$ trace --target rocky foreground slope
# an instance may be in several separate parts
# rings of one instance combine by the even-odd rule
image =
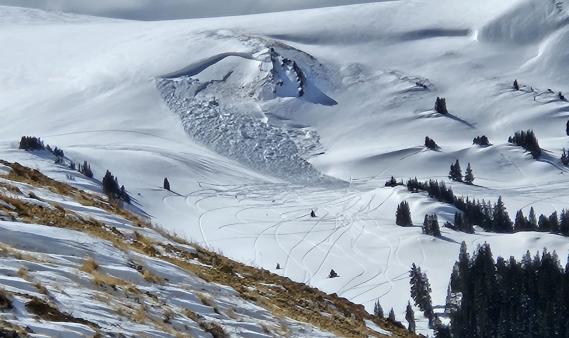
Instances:
[[[81,190],[47,177],[39,171],[14,163],[1,161],[0,171],[0,337],[99,337],[106,336],[125,337],[329,337],[334,336],[357,337],[413,337],[410,333],[391,322],[371,316],[361,306],[269,272],[243,265],[157,229],[137,214],[110,202],[98,192]],[[63,174],[76,186],[85,186],[86,177],[61,165],[49,164],[48,171]],[[40,163],[44,168],[48,162],[43,158]]]

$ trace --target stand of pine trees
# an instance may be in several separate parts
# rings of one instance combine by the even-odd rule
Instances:
[[[448,178],[454,181],[461,182],[463,181],[463,177],[462,170],[460,166],[460,165],[458,158],[454,164],[451,164],[449,173]]]
[[[126,191],[124,185],[119,186],[118,179],[114,176],[113,176],[111,172],[107,170],[102,182],[103,188],[103,192],[112,200],[117,200],[127,202],[125,203],[130,203],[130,197]]]
[[[426,138],[425,136],[425,144],[424,142],[425,147],[431,150],[438,150],[439,148],[435,141],[427,136]]]
[[[448,112],[446,104],[446,98],[437,97],[435,103],[434,109],[437,113],[442,114],[448,114]]]
[[[26,136],[22,136],[19,145],[19,149],[22,149],[28,151],[40,150],[44,150],[45,148],[43,141],[39,138],[38,137]]]
[[[83,164],[78,164],[78,166],[77,170],[85,176],[89,178],[93,178],[93,172],[91,169],[90,164],[86,161],[84,161]]]
[[[396,212],[396,223],[397,225],[406,227],[409,226],[413,226],[413,225],[410,212],[410,208],[408,202],[404,201],[398,205]]]
[[[445,185],[445,183],[434,180],[430,180],[427,182],[420,182],[415,178],[407,181],[406,185],[410,192],[415,192],[424,191],[428,193],[429,197],[433,198],[441,202],[450,204],[454,206],[462,212],[460,228],[455,224],[456,230],[462,231],[461,229],[468,230],[465,232],[473,232],[472,225],[477,224],[487,231],[502,232],[504,230],[497,231],[493,221],[495,207],[489,202],[476,200],[455,196],[453,190]],[[504,220],[508,220],[507,212],[502,204],[500,211],[495,215],[500,218],[502,223],[497,228],[508,228],[508,224],[502,224]],[[509,227],[511,228],[509,232],[513,231],[511,220]]]
[[[427,215],[429,214],[425,215],[424,222],[422,226],[422,230],[423,234],[439,237],[441,236],[440,227],[438,222],[438,218],[436,214]]]
[[[527,151],[531,153],[534,159],[538,159],[541,155],[541,149],[535,134],[531,129],[526,131],[519,131],[514,134],[514,136],[509,137],[508,142],[514,144],[523,148]]]
[[[449,295],[447,303],[451,325],[450,330],[453,337],[468,338],[524,338],[569,337],[569,322],[566,317],[569,312],[569,263],[564,269],[561,265],[556,253],[543,252],[532,257],[528,251],[519,263],[512,257],[507,260],[499,257],[494,261],[489,244],[480,245],[471,258],[463,241],[458,259],[451,274]]]
[[[486,147],[486,146],[490,146],[490,143],[488,138],[484,135],[480,136],[478,136],[473,139],[473,144]]]

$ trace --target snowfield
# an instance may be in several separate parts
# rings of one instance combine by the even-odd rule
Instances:
[[[569,148],[565,127],[569,114],[569,104],[559,99],[556,93],[569,91],[566,71],[568,64],[569,4],[562,0],[436,0],[405,0],[224,18],[147,22],[109,20],[0,7],[0,111],[3,117],[0,135],[0,158],[35,167],[38,159],[24,157],[16,149],[20,135],[35,135],[63,149],[70,158],[89,161],[98,179],[110,168],[153,223],[230,257],[344,297],[371,310],[378,299],[386,311],[393,306],[398,319],[403,319],[409,294],[408,269],[415,262],[430,276],[434,306],[444,305],[449,276],[463,240],[472,251],[478,244],[489,242],[495,255],[521,257],[526,251],[555,250],[565,258],[569,249],[569,238],[543,233],[492,234],[478,229],[474,235],[443,229],[442,239],[423,235],[420,226],[426,213],[437,213],[440,223],[453,220],[455,208],[399,187],[384,187],[388,177],[446,180],[450,164],[459,159],[464,169],[471,162],[476,178],[474,186],[448,182],[457,195],[493,201],[502,196],[512,219],[518,209],[546,214],[569,207],[569,170],[558,161],[563,148]],[[534,129],[545,155],[539,160],[507,143],[508,137],[521,130]],[[409,202],[415,227],[405,228],[395,226],[395,208],[403,199]],[[436,96],[446,97],[450,114],[442,116],[433,111]],[[433,152],[422,147],[426,135],[434,139],[442,149]],[[487,135],[492,145],[486,148],[472,145],[473,137]],[[172,184],[172,192],[160,189],[165,176]],[[426,320],[418,320],[418,330],[428,333]],[[521,83],[521,91],[511,89],[515,78]],[[340,278],[327,278],[331,268]],[[67,178],[56,170],[47,174]]]

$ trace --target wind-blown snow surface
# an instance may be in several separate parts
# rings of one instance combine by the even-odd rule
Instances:
[[[495,255],[517,256],[546,247],[565,257],[569,244],[567,238],[542,233],[492,234],[481,232],[469,235],[443,229],[443,240],[422,235],[419,227],[401,228],[394,225],[395,206],[402,200],[410,201],[414,223],[420,224],[425,214],[435,212],[443,222],[452,218],[455,209],[400,188],[382,187],[388,176],[445,179],[451,162],[471,163],[477,178],[475,186],[451,184],[457,194],[494,200],[502,194],[511,216],[519,209],[548,213],[567,207],[569,182],[567,172],[557,160],[563,147],[568,147],[564,126],[569,114],[569,105],[546,90],[567,91],[567,3],[557,0],[458,1],[454,0],[406,0],[370,4],[240,17],[160,22],[94,22],[77,24],[52,22],[33,25],[4,24],[0,33],[0,110],[4,117],[1,132],[3,155],[7,159],[19,136],[30,133],[64,149],[72,158],[91,161],[98,177],[111,168],[155,222],[242,261],[270,269],[281,263],[280,273],[366,305],[370,311],[378,298],[386,309],[393,306],[401,319],[408,296],[407,270],[414,261],[430,275],[435,305],[443,305],[450,271],[462,240],[473,250],[477,243],[490,242]],[[191,119],[197,103],[217,107],[200,116],[214,120],[233,114],[245,114],[252,125],[282,131],[282,140],[299,140],[287,133],[305,131],[318,150],[305,152],[298,142],[296,158],[310,169],[351,183],[345,186],[306,183],[242,158],[244,154],[228,154],[242,148],[220,149],[206,136],[219,135],[219,123],[205,123],[199,138],[177,111],[171,111],[155,81],[166,78],[203,84],[199,94],[186,97],[184,117]],[[280,55],[295,62],[309,85],[305,95],[293,95],[289,88],[272,91],[264,76],[271,73],[260,54],[274,47]],[[540,162],[505,141],[515,130],[533,128],[547,154]],[[450,114],[444,117],[431,111],[436,96],[446,96]],[[485,133],[494,145],[484,148],[472,146],[472,138]],[[439,152],[427,151],[421,146],[428,135],[442,147]],[[311,87],[337,104],[312,100]],[[169,177],[173,192],[160,190],[163,177]],[[288,80],[282,84],[300,83],[292,73],[284,71]],[[523,90],[514,92],[510,85],[517,77]],[[326,278],[332,268],[340,274],[340,278]],[[223,125],[234,133],[239,126]],[[308,217],[313,208],[318,217]],[[294,162],[281,162],[296,168]]]

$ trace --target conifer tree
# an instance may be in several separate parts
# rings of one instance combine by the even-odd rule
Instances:
[[[569,119],[566,124],[566,133],[569,137]]]
[[[384,312],[382,307],[378,299],[374,305],[374,315],[379,318],[384,318]]]
[[[389,313],[388,320],[394,323],[395,321],[396,323],[396,319],[395,315],[394,310],[392,307]]]
[[[569,212],[565,209],[563,209],[560,214],[559,231],[560,233],[565,236],[569,236]]]
[[[166,190],[170,191],[170,184],[168,178],[164,178],[163,184],[163,188]]]
[[[409,301],[406,308],[406,312],[405,319],[407,320],[408,324],[408,330],[414,333],[416,329],[415,319],[414,316],[414,312],[410,303]]]
[[[436,214],[427,215],[429,214],[425,215],[425,216],[422,228],[422,232],[427,235],[436,236],[434,237],[439,237],[441,236],[440,227],[438,222],[438,218]]]
[[[448,114],[448,112],[446,104],[446,100],[445,98],[437,97],[436,100],[434,109],[437,113],[442,114]]]
[[[524,231],[528,229],[528,224],[527,226],[528,221],[523,214],[523,212],[524,211],[520,210],[516,213],[514,224],[514,231],[518,232],[520,231]]]
[[[532,230],[533,231],[537,229],[537,226],[538,224],[534,209],[535,208],[531,207],[530,210],[528,218],[528,230]]]
[[[563,165],[568,166],[569,166],[569,156],[566,151],[565,148],[563,148],[562,153],[560,160]]]
[[[449,179],[459,182],[461,182],[463,181],[463,177],[462,172],[460,165],[458,158],[454,164],[451,164],[449,174]]]
[[[495,232],[504,233],[511,233],[513,230],[513,225],[511,219],[510,219],[504,204],[500,195],[497,202],[494,207],[492,220],[493,226]]]
[[[515,81],[514,79],[513,88],[514,90],[519,91],[520,89],[517,79]]]
[[[430,138],[428,137],[429,136],[425,137],[425,147],[431,150],[437,150],[439,147],[434,140]]]
[[[465,183],[471,185],[472,185],[475,178],[474,177],[471,167],[470,163],[468,163],[464,178]]]
[[[398,185],[397,182],[393,176],[391,176],[390,180],[388,180],[385,184],[386,187],[394,187]]]
[[[425,316],[429,319],[430,327],[434,318],[434,313],[432,305],[431,294],[431,287],[428,279],[426,274],[422,273],[420,267],[418,267],[413,263],[410,271],[409,271],[411,290],[411,296],[417,306],[423,311]]]
[[[410,208],[408,202],[404,201],[402,201],[398,206],[396,212],[396,224],[400,226],[412,226],[413,224],[411,219]]]

